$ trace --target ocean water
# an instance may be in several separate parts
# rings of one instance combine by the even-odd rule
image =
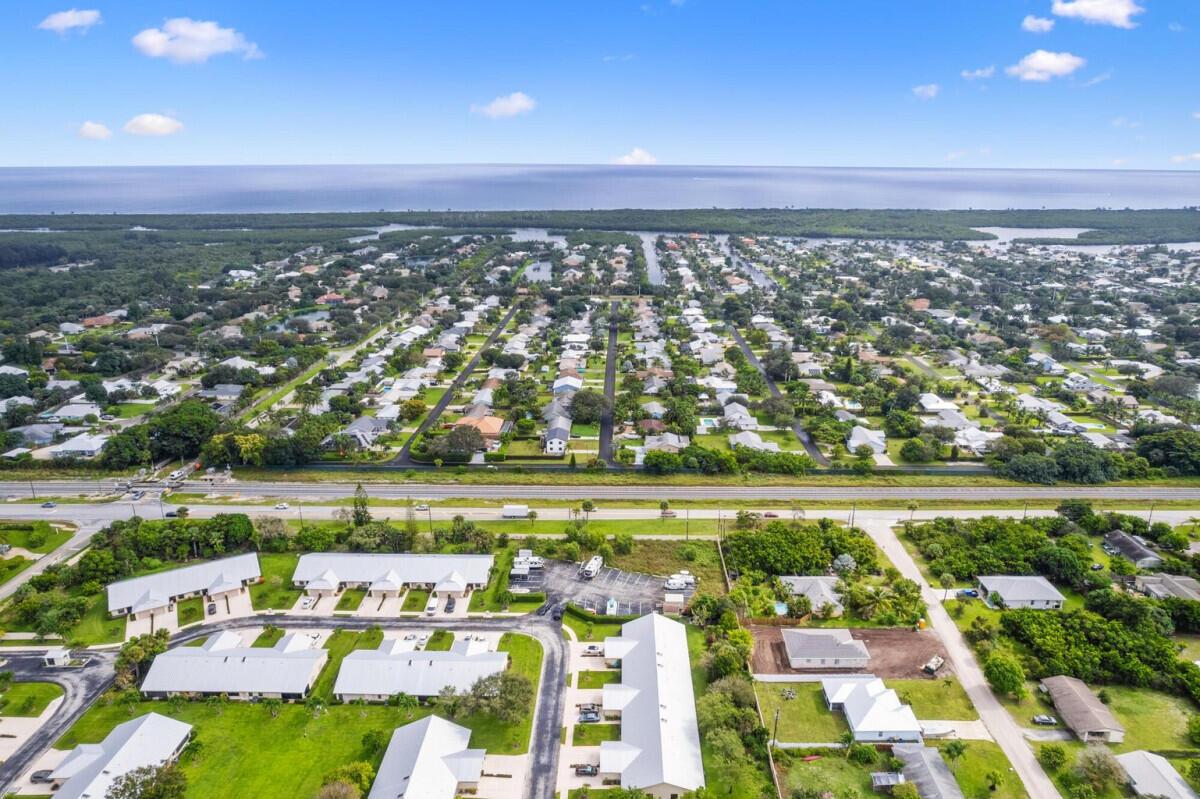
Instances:
[[[375,210],[495,210],[648,208],[910,208],[914,209],[1171,208],[1200,205],[1200,171],[1130,171],[641,166],[401,165],[349,165],[345,166],[243,166],[0,168],[0,213],[154,213],[370,211]]]

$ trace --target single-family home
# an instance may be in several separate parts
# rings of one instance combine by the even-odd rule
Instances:
[[[870,674],[862,677],[837,677],[822,679],[822,689],[830,711],[842,711],[856,741],[863,742],[889,741],[894,742],[919,742],[923,741],[921,728],[910,706],[902,703],[894,690],[886,688],[882,680]]]
[[[1006,608],[1062,609],[1065,598],[1044,576],[1026,576],[992,575],[978,577],[982,596],[991,604]]]
[[[1117,761],[1125,772],[1130,786],[1138,797],[1159,797],[1163,799],[1197,799],[1197,794],[1165,757],[1142,749],[1115,756]]]
[[[796,669],[865,669],[869,664],[870,656],[865,643],[854,638],[849,629],[807,629],[785,628],[781,632],[784,646],[790,667]]]
[[[907,782],[916,786],[920,799],[963,799],[964,795],[957,781],[945,761],[939,749],[918,744],[905,743],[892,746],[892,756],[900,760],[903,765],[901,774]]]
[[[1106,546],[1131,562],[1138,568],[1145,569],[1159,568],[1163,562],[1162,558],[1142,542],[1122,531],[1113,531],[1105,534],[1104,541]]]
[[[854,453],[862,446],[868,447],[874,455],[886,455],[887,449],[886,433],[855,425],[846,440],[846,447],[849,452]]]
[[[844,611],[840,592],[836,589],[840,578],[833,576],[803,576],[785,575],[778,578],[792,596],[806,596],[809,600],[813,613],[828,615],[834,617],[841,616]]]
[[[1200,581],[1188,576],[1164,574],[1140,575],[1135,577],[1135,587],[1145,595],[1158,599],[1164,599],[1171,597],[1193,601],[1200,601]]]

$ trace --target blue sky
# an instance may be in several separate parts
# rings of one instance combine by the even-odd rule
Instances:
[[[0,40],[4,111],[0,118],[0,164],[11,166],[157,164],[424,163],[611,163],[621,159],[665,164],[1200,169],[1200,4],[1194,0],[615,0],[385,2],[149,0],[83,0],[81,5],[24,0],[6,7]]]

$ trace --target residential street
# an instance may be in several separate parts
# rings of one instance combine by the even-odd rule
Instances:
[[[923,577],[915,562],[905,549],[892,528],[901,519],[893,518],[862,519],[858,522],[902,574],[920,585],[928,610],[929,621],[945,647],[956,675],[978,711],[988,731],[1004,752],[1029,792],[1031,799],[1057,799],[1060,795],[1037,761],[1020,728],[992,692],[973,653],[940,601],[940,592],[934,590]]]

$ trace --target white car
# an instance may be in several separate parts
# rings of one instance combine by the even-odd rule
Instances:
[[[672,577],[665,582],[664,589],[671,591],[678,591],[686,588],[687,584],[677,577]]]
[[[280,502],[273,507],[277,510],[285,510],[289,509],[289,504],[286,502]]]
[[[414,506],[414,511],[424,512],[430,510],[430,505],[423,503]]]

